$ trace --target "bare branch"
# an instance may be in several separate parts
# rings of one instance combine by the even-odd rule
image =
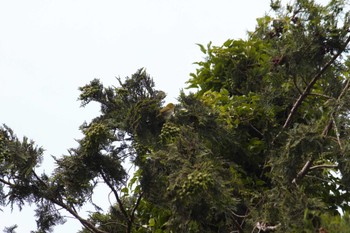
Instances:
[[[303,167],[298,173],[296,177],[292,180],[292,183],[297,185],[297,181],[303,178],[307,173],[309,169],[312,165],[313,161],[313,159],[311,159],[307,161]]]
[[[252,129],[258,133],[259,135],[263,136],[265,135],[250,123],[249,125],[250,125]]]
[[[333,122],[331,119],[325,127],[324,130],[323,130],[321,135],[323,138],[327,136],[329,132],[332,128]]]
[[[333,97],[319,93],[309,93],[310,96],[315,96],[324,98],[328,100],[335,99]]]
[[[250,215],[248,214],[244,215],[240,215],[236,213],[232,210],[230,212],[235,216],[239,218],[246,218]]]
[[[350,81],[348,78],[345,84],[345,86],[342,91],[338,97],[338,102],[340,100],[349,88],[350,82]]]
[[[320,169],[333,169],[338,168],[338,165],[330,164],[323,164],[321,165],[316,165],[309,168],[309,170]]]
[[[334,127],[335,132],[338,144],[340,149],[343,150],[342,143],[341,143],[339,131],[337,126],[336,123],[334,116],[332,114],[332,120]]]
[[[280,223],[274,226],[269,226],[265,223],[257,222],[255,228],[256,228],[260,231],[258,232],[262,231],[266,232],[267,231],[273,231],[277,229],[277,228],[281,226],[281,224]]]

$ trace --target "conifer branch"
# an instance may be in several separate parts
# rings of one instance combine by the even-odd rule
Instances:
[[[96,233],[108,233],[108,232],[98,229],[95,225],[83,218],[75,211],[67,205],[61,201],[60,201],[56,199],[50,199],[53,203],[59,206],[60,206],[74,216],[80,223],[91,231],[91,232]]]
[[[327,136],[333,125],[335,126],[336,135],[338,144],[340,148],[341,149],[342,149],[342,145],[339,136],[339,132],[337,128],[334,116],[334,113],[338,110],[334,110],[331,114],[331,118],[326,126],[322,132],[321,136],[324,138]],[[319,167],[322,165],[311,167],[313,162],[313,159],[309,159],[305,164],[302,169],[298,172],[297,176],[293,179],[292,183],[296,184],[297,180],[298,180],[304,177],[311,168],[315,169],[318,168],[326,168],[325,166]],[[350,84],[350,80],[348,78],[342,90],[337,99],[337,102],[339,102],[349,88]],[[350,40],[350,36],[347,41],[349,42]],[[329,168],[335,168],[333,166]],[[336,107],[339,108],[339,107],[340,106]]]
[[[315,84],[325,72],[334,62],[344,51],[350,41],[350,36],[349,36],[346,41],[343,49],[339,50],[332,58],[312,79],[304,90],[299,96],[299,97],[294,104],[283,126],[283,129],[287,128],[291,122],[292,118],[297,111],[298,109],[301,105],[303,101],[308,95]]]

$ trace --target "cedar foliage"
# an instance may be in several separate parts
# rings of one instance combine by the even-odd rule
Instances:
[[[165,93],[156,89],[152,79],[143,68],[124,80],[118,79],[119,87],[106,87],[97,79],[80,88],[82,106],[96,101],[101,107],[101,115],[80,127],[85,136],[79,141],[79,146],[69,150],[69,154],[56,159],[56,170],[50,175],[36,173],[35,167],[40,165],[43,150],[27,139],[19,140],[7,125],[0,129],[0,202],[3,206],[16,204],[21,208],[25,202],[36,203],[37,232],[51,232],[54,226],[64,221],[57,209],[63,208],[82,223],[82,232],[108,233],[188,232],[314,232],[322,228],[330,232],[345,232],[349,227],[349,183],[350,179],[349,140],[349,62],[347,53],[349,46],[349,13],[345,11],[345,1],[333,0],[324,6],[309,0],[297,0],[291,5],[282,6],[280,1],[271,1],[271,14],[257,19],[256,31],[248,32],[248,39],[229,39],[222,46],[198,45],[207,58],[196,63],[198,67],[188,82],[188,88],[195,88],[192,94],[180,93],[173,117],[164,120],[159,112],[164,104]],[[87,220],[79,216],[79,208],[88,202],[93,203],[94,190],[99,182],[106,183],[116,201],[106,213],[97,207]],[[136,171],[131,177],[123,165],[127,161],[136,167]],[[16,230],[14,226],[6,229],[8,233]]]

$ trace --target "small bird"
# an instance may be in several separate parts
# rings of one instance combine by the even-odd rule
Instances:
[[[172,103],[167,104],[164,108],[162,108],[159,112],[159,116],[160,114],[163,118],[167,120],[168,119],[172,116],[173,116],[174,112],[175,105]]]

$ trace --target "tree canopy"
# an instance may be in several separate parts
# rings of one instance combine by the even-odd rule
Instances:
[[[0,204],[21,207],[27,202],[36,204],[37,232],[51,232],[54,226],[65,222],[58,209],[62,207],[82,224],[82,232],[107,233],[236,232],[323,232],[347,232],[350,227],[349,207],[350,195],[350,131],[349,112],[350,108],[349,77],[350,62],[348,57],[350,20],[345,1],[333,0],[326,5],[320,5],[311,0],[296,0],[293,4],[282,6],[280,1],[271,1],[271,14],[257,19],[256,29],[248,34],[247,39],[229,39],[222,46],[198,45],[206,58],[196,63],[197,68],[188,81],[188,87],[194,92],[187,94],[181,91],[172,116],[164,118],[160,111],[164,105],[165,92],[156,89],[152,79],[143,68],[124,80],[118,79],[118,87],[105,87],[98,78],[80,88],[81,93],[79,98],[83,106],[96,101],[100,106],[100,115],[80,127],[84,135],[77,148],[70,149],[68,154],[55,158],[56,168],[52,174],[37,174],[36,169],[41,163],[43,150],[28,139],[19,140],[9,127],[3,126],[0,130]],[[107,185],[116,201],[105,213],[99,207],[86,219],[80,216],[79,209],[88,202],[93,203],[94,190],[100,181]],[[136,170],[133,175],[128,172],[125,163],[131,164]],[[14,232],[16,227],[10,225],[4,232]]]

